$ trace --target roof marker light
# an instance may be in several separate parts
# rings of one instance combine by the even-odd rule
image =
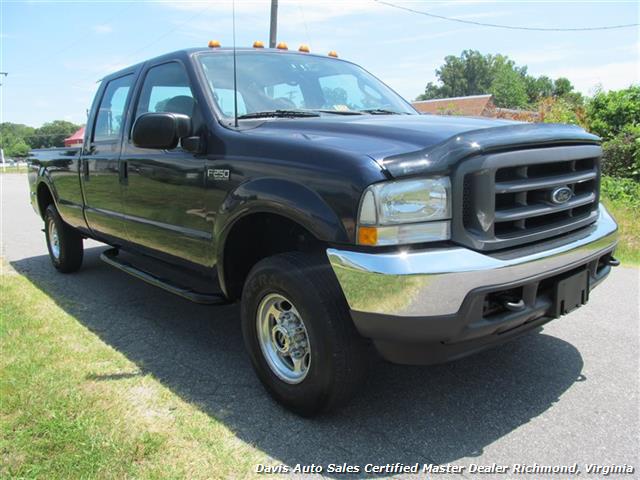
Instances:
[[[264,43],[262,41],[256,40],[253,44],[253,48],[264,48]]]
[[[279,42],[276,47],[277,49],[284,50],[288,50],[288,47],[286,43],[284,42]]]
[[[305,53],[309,53],[310,51],[310,49],[308,45],[306,44],[301,44],[298,50],[301,52]]]
[[[328,56],[336,58],[338,58],[338,55],[336,51],[335,50],[331,50],[328,54]]]
[[[208,43],[208,47],[211,48],[219,48],[221,47],[221,43],[217,40],[210,40]]]

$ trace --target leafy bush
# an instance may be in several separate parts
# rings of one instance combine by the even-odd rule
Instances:
[[[539,111],[541,121],[547,123],[557,123],[574,124],[584,126],[584,110],[580,107],[575,105],[563,98],[555,97],[549,97],[541,100],[538,105],[538,113]]]
[[[640,180],[640,125],[633,126],[629,125],[609,141],[603,143],[603,148],[604,152],[602,166],[604,174],[615,177],[625,177],[633,179],[637,181]]]
[[[606,140],[612,139],[629,126],[636,126],[640,125],[640,84],[623,90],[596,93],[587,106],[587,111],[588,125],[589,130]]]
[[[603,176],[601,180],[601,193],[602,197],[620,205],[636,208],[640,208],[640,183],[628,178],[616,178],[607,176]]]

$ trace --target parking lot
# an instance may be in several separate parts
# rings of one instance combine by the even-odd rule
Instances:
[[[376,361],[365,389],[348,407],[333,415],[310,420],[300,419],[276,405],[265,393],[253,373],[243,349],[237,306],[211,307],[195,305],[139,281],[100,262],[99,255],[105,246],[85,241],[85,263],[79,274],[60,275],[50,266],[40,220],[29,205],[26,175],[8,174],[2,176],[2,255],[18,273],[28,278],[110,347],[118,350],[181,397],[200,406],[204,412],[226,423],[241,441],[250,443],[286,465],[344,463],[356,465],[396,463],[511,464],[517,463],[553,465],[578,464],[583,471],[586,464],[631,464],[638,470],[640,466],[639,423],[639,316],[638,311],[639,269],[618,267],[606,282],[592,293],[590,305],[547,325],[543,331],[454,363],[432,367],[403,367]]]

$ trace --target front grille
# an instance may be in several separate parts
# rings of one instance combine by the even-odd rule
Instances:
[[[589,215],[595,201],[597,188],[596,184],[598,173],[595,166],[596,160],[592,158],[529,166],[518,166],[497,169],[495,179],[495,235],[499,238],[506,236],[521,235],[528,231],[571,222]],[[566,203],[556,204],[551,200],[552,190],[567,186],[574,194]]]
[[[460,200],[461,228],[457,240],[482,250],[498,249],[540,240],[574,230],[594,221],[597,214],[599,195],[599,160],[601,151],[599,146],[577,146],[573,147],[557,147],[501,153],[471,160],[460,169],[458,181],[463,190]]]

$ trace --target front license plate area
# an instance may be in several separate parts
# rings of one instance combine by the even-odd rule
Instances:
[[[554,316],[558,317],[566,314],[587,303],[589,298],[589,278],[588,271],[585,269],[573,274],[558,281],[555,288]]]

